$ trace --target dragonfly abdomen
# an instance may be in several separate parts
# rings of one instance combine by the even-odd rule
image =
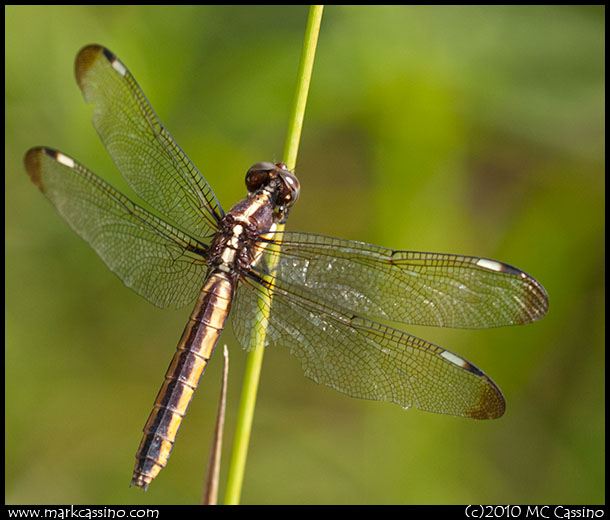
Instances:
[[[164,382],[158,394],[152,411],[144,428],[144,435],[136,455],[136,462],[132,484],[145,489],[167,463],[180,425],[209,360],[227,319],[236,280],[223,271],[216,270],[211,273],[203,287],[194,309],[184,330],[176,352],[166,373]]]
[[[274,225],[274,207],[273,200],[277,198],[267,189],[262,188],[234,206],[219,224],[218,230],[210,245],[207,260],[210,273],[200,293],[197,303],[185,328],[150,415],[144,428],[144,435],[137,453],[132,484],[145,489],[167,463],[180,425],[225,324],[237,283],[251,263],[257,261],[263,253],[263,247],[253,248],[254,238],[269,231]],[[271,174],[264,168],[272,168],[275,190],[280,186],[279,173],[275,172],[275,165],[261,163],[249,170],[257,175],[262,167],[265,179]],[[284,197],[297,197],[290,190]]]

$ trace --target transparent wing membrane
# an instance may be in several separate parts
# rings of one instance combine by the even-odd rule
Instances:
[[[548,311],[548,297],[543,287],[532,277],[508,264],[481,258],[446,254],[398,251],[364,243],[305,233],[287,232],[275,234],[282,247],[267,248],[267,255],[276,257],[269,264],[277,263],[273,276],[286,282],[314,298],[323,298],[328,305],[340,307],[351,313],[375,319],[387,320],[399,323],[460,328],[484,328],[527,323],[540,319]],[[261,242],[259,247],[265,247],[267,243]]]
[[[212,236],[216,230],[218,221],[222,218],[223,212],[213,192],[204,178],[162,124],[131,73],[114,54],[101,46],[91,45],[81,50],[76,58],[75,69],[76,78],[86,100],[95,106],[93,123],[104,145],[121,173],[136,193],[178,227],[200,239]]]
[[[255,305],[259,294],[269,290],[272,295],[266,338],[267,344],[287,346],[300,360],[307,377],[352,396],[394,402],[406,407],[413,406],[422,410],[481,419],[499,417],[504,413],[505,405],[501,391],[489,377],[467,360],[447,350],[372,320],[377,319],[409,324],[463,328],[484,328],[527,323],[541,318],[548,311],[548,298],[542,286],[529,275],[507,264],[483,258],[444,254],[398,251],[362,243],[306,233],[285,232],[267,235],[257,246],[265,251],[267,261],[253,267],[253,272],[238,290],[234,306],[233,325],[241,344],[248,347],[253,327],[261,327]],[[266,265],[276,265],[270,273]]]
[[[81,237],[88,242],[108,266],[125,284],[152,303],[160,307],[174,306],[179,307],[193,300],[203,284],[207,270],[204,257],[206,246],[167,223],[131,201],[99,177],[73,159],[59,152],[46,148],[33,148],[25,156],[25,167],[33,182],[55,207],[60,214]]]
[[[492,380],[468,361],[446,350],[400,331],[361,317],[348,314],[337,308],[329,305],[321,298],[314,298],[276,278],[269,287],[273,294],[266,335],[266,345],[287,347],[300,361],[306,376],[353,397],[393,402],[405,407],[414,407],[426,411],[481,419],[496,418],[504,413],[505,405],[502,393]],[[237,291],[232,316],[234,331],[241,344],[248,347],[253,327],[261,327],[257,315],[257,299],[264,287],[256,279],[247,278]]]

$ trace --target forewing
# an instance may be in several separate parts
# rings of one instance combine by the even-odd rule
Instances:
[[[75,75],[86,101],[95,105],[93,123],[116,166],[135,192],[176,226],[200,239],[212,236],[223,213],[213,192],[203,177],[162,124],[134,78],[124,64],[106,48],[98,45],[91,45],[82,49],[77,56],[75,66]]]
[[[278,264],[271,274],[276,278],[298,288],[301,293],[321,298],[327,306],[340,308],[349,313],[370,318],[409,324],[463,328],[484,328],[527,323],[540,319],[548,311],[548,297],[541,284],[523,271],[504,263],[483,258],[456,255],[393,250],[358,242],[305,233],[285,232],[271,235],[281,246],[267,247],[266,252],[270,265]],[[265,248],[268,244],[261,240],[258,247]]]

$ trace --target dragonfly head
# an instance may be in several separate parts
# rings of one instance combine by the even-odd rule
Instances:
[[[271,193],[275,202],[279,222],[283,222],[286,218],[289,208],[295,203],[299,196],[300,192],[300,182],[293,172],[289,171],[284,163],[259,162],[252,166],[248,171],[246,175],[246,186],[249,193],[254,193],[264,189]]]

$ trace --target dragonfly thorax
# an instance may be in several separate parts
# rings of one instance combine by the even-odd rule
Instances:
[[[208,265],[239,277],[244,273],[248,271],[257,258],[257,254],[255,246],[258,237],[275,228],[276,216],[271,194],[264,190],[249,196],[238,203],[231,209],[219,224],[217,232],[210,246],[207,261]]]

